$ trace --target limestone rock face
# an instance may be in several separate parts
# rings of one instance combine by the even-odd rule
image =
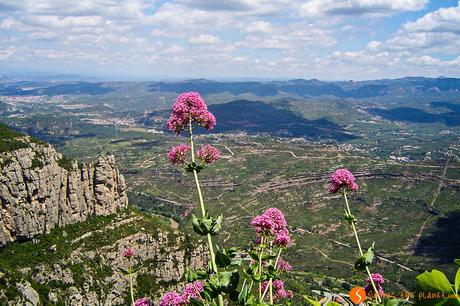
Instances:
[[[79,165],[73,162],[64,168],[62,155],[49,145],[30,143],[30,147],[0,154],[0,199],[2,205],[0,211],[0,247],[10,241],[31,239],[38,234],[47,233],[56,226],[62,226],[85,220],[89,215],[110,215],[128,206],[128,201],[124,177],[119,173],[113,156],[102,156],[94,163]]]

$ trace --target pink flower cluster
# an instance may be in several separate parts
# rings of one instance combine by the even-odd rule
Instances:
[[[354,191],[354,192],[358,190],[358,185],[355,181],[355,178],[352,173],[348,170],[344,168],[335,171],[332,175],[329,182],[330,182],[330,186],[329,191],[331,193],[335,193],[342,189],[343,188],[350,191]]]
[[[372,273],[371,275],[377,290],[380,297],[383,297],[385,294],[382,285],[385,281],[385,280],[381,274],[377,273]],[[371,282],[370,278],[367,278],[366,280],[367,284],[364,289],[365,289],[366,294],[370,295],[370,294],[374,293],[373,287]]]
[[[200,294],[204,289],[203,283],[199,281],[195,281],[195,282],[187,284],[184,291],[181,295],[174,291],[167,292],[160,300],[160,306],[183,306],[190,305],[190,299],[194,299],[199,300],[200,298]]]
[[[220,153],[218,149],[210,145],[205,145],[196,151],[198,157],[203,163],[210,164],[216,161],[220,158]]]
[[[152,305],[149,299],[147,298],[140,298],[136,300],[134,306],[150,306]]]
[[[173,164],[182,164],[186,163],[188,155],[188,153],[191,149],[190,145],[185,144],[182,144],[174,146],[169,150],[168,155],[168,157],[169,161]]]
[[[291,244],[291,240],[287,227],[287,223],[284,216],[280,210],[276,208],[269,208],[261,215],[255,217],[251,222],[251,224],[256,232],[259,233],[275,236],[275,238],[273,241],[274,245],[285,247]]]
[[[285,290],[284,286],[284,282],[281,280],[277,279],[273,281],[274,296],[274,300],[277,301],[292,297],[293,293],[290,291]],[[262,284],[262,292],[264,292],[268,285],[268,281],[264,281]]]
[[[280,271],[281,272],[290,272],[292,270],[292,266],[288,262],[281,259],[280,259],[277,264],[276,269]]]
[[[181,297],[185,302],[189,302],[191,298],[196,299],[196,300],[200,299],[200,293],[204,290],[204,286],[202,282],[198,281],[195,281],[195,282],[187,284],[184,291],[181,296]]]
[[[198,92],[187,92],[178,96],[172,110],[172,113],[167,122],[167,127],[175,133],[179,134],[183,129],[187,127],[191,120],[196,123],[204,127],[208,130],[210,130],[216,125],[216,119],[212,113],[207,110],[207,106],[201,97]]]
[[[169,291],[171,292],[168,292],[164,295],[163,296],[160,301],[160,306],[180,306],[184,305],[184,302],[182,298],[178,293],[174,291]]]
[[[131,257],[135,256],[136,253],[135,252],[134,248],[130,247],[126,249],[125,249],[123,253],[123,256],[127,258],[131,258]]]

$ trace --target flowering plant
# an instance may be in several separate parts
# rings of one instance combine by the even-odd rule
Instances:
[[[186,277],[189,283],[182,294],[173,291],[165,294],[160,301],[160,306],[185,305],[224,305],[224,296],[240,305],[272,305],[292,297],[292,292],[285,290],[284,283],[280,278],[280,274],[290,271],[293,267],[288,263],[280,258],[282,251],[292,243],[284,216],[277,208],[270,208],[252,220],[251,224],[258,236],[256,244],[245,254],[237,248],[214,248],[213,237],[220,232],[223,219],[223,215],[212,217],[206,209],[198,174],[207,166],[219,160],[220,156],[219,149],[207,144],[195,151],[194,129],[201,127],[210,130],[216,125],[216,119],[213,114],[209,112],[206,104],[198,93],[191,92],[180,95],[173,106],[171,115],[167,123],[168,129],[177,134],[188,133],[190,143],[173,146],[169,151],[168,158],[172,164],[182,166],[188,172],[192,173],[194,178],[202,217],[192,216],[192,224],[195,232],[207,238],[210,262],[208,269],[187,270]],[[239,269],[245,256],[252,261],[243,271],[245,278],[243,284],[239,287],[240,276]]]

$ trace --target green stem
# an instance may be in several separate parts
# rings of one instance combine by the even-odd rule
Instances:
[[[366,270],[372,285],[375,294],[376,299],[380,304],[381,302],[380,296],[375,284],[368,266],[366,266]],[[351,225],[356,240],[360,255],[363,256],[364,254],[361,245],[356,228],[355,223],[351,221]],[[348,202],[346,190],[343,191],[348,214],[352,216],[351,212],[350,207]]]
[[[132,271],[131,267],[130,266],[128,270],[129,274],[130,291],[131,297],[132,305],[135,306],[134,295],[133,288]]]
[[[273,280],[274,279],[270,278],[269,287],[270,285],[270,305],[273,305]],[[277,255],[274,266],[275,270],[276,270],[280,257],[282,250],[282,248],[280,248]]]
[[[260,245],[261,250],[259,254],[259,275],[261,278],[262,274],[262,258],[263,252],[264,250],[262,246],[264,242],[264,238],[265,237],[261,236],[261,241],[259,247]],[[259,283],[259,299],[261,298],[262,294],[262,285],[260,281]]]
[[[197,171],[194,168],[193,172],[197,190],[198,192],[200,207],[202,213],[203,219],[206,215],[206,211],[202,193]],[[211,259],[211,266],[214,273],[218,274],[218,270],[215,259],[215,255],[213,246],[212,237],[208,232],[207,237],[207,242],[210,255]],[[192,162],[195,162],[194,144],[193,137],[193,129],[191,116],[190,115],[189,124],[190,144],[191,150],[191,154]],[[224,304],[222,294],[218,294],[218,305],[223,306]]]
[[[265,297],[266,294],[270,286],[270,289],[272,284],[272,279],[270,278],[266,288],[265,289],[262,296],[260,298],[259,302],[262,302]],[[273,303],[273,301],[271,301],[271,306]]]
[[[281,247],[278,253],[277,257],[275,261],[275,265],[274,266],[276,270],[279,261],[282,250],[282,249]]]

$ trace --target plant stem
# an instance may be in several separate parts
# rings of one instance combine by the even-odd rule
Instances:
[[[375,294],[376,299],[380,304],[381,302],[380,296],[373,279],[369,269],[366,265],[366,270],[372,285]],[[360,242],[356,228],[354,222],[351,222],[351,226],[357,243],[360,255],[362,256],[364,255]],[[348,202],[346,190],[343,191],[348,214],[352,216],[351,212],[350,207]]]
[[[135,306],[134,295],[133,288],[132,271],[131,267],[130,266],[128,270],[129,274],[130,291],[131,297],[132,305]]]
[[[273,280],[274,279],[270,278],[269,287],[270,285],[270,305],[273,305]],[[282,248],[280,248],[277,255],[274,266],[275,270],[276,270],[280,257],[282,250]]]
[[[265,289],[262,296],[260,298],[259,302],[262,302],[265,297],[266,294],[268,290],[272,283],[272,279],[270,278],[266,288]],[[273,304],[272,300],[271,302],[271,306]]]
[[[197,171],[194,168],[193,172],[197,190],[199,198],[200,206],[203,218],[206,216],[206,211],[202,193]],[[215,259],[215,255],[213,246],[212,237],[208,232],[207,237],[207,242],[210,255],[211,266],[214,273],[218,274],[218,270]],[[193,129],[191,116],[190,115],[189,124],[190,144],[191,150],[191,154],[192,162],[195,162],[194,144],[193,137]],[[218,296],[218,306],[224,306],[223,298],[220,293]]]
[[[265,237],[261,236],[260,246],[261,250],[259,256],[259,274],[260,278],[262,275],[262,260],[263,250],[264,250],[262,246],[264,242],[264,238]],[[262,285],[260,281],[259,283],[259,299],[261,298],[262,294]]]

